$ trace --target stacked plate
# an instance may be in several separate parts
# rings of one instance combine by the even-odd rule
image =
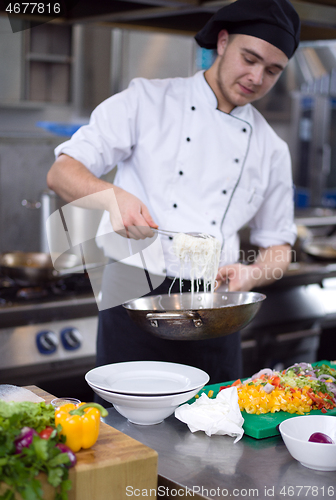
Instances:
[[[85,376],[86,381],[93,391],[103,399],[113,404],[114,408],[131,422],[143,425],[151,425],[161,422],[175,411],[176,407],[194,397],[209,380],[209,376],[206,372],[191,366],[175,363],[148,361],[135,361],[131,362],[116,363],[95,368],[89,371]]]

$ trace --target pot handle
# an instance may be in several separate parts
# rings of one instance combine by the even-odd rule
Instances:
[[[195,327],[201,327],[203,323],[201,317],[197,312],[193,311],[182,311],[180,312],[163,312],[147,313],[146,317],[150,322],[151,326],[155,327],[159,327],[158,320],[188,320],[192,319]]]

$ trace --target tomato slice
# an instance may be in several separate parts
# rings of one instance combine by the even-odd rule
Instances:
[[[242,384],[241,379],[239,379],[235,381],[232,385],[233,386],[241,385]]]
[[[55,428],[48,426],[39,433],[40,437],[43,439],[49,439]]]
[[[280,377],[278,376],[272,376],[271,378],[270,376],[269,382],[273,385],[277,387],[281,386],[280,385]]]

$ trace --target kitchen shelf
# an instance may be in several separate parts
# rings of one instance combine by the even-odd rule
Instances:
[[[72,61],[72,57],[66,55],[54,54],[31,53],[27,53],[26,58],[27,61],[53,63],[70,64]]]
[[[326,226],[336,225],[336,215],[331,215],[333,216],[309,217],[303,217],[295,218],[295,222],[297,226],[298,225],[309,227]]]

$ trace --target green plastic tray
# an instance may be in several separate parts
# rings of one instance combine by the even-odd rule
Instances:
[[[270,413],[258,415],[254,414],[249,414],[242,410],[242,415],[244,419],[243,427],[245,434],[256,439],[260,439],[279,435],[278,426],[281,422],[289,418],[299,416],[296,413],[292,414],[281,411],[274,413]],[[198,393],[199,397],[204,391],[207,395],[211,389],[213,392],[213,399],[218,393],[221,386],[233,384],[233,381],[206,386]],[[309,415],[336,415],[336,408],[331,410],[327,410],[327,413],[323,413],[319,410],[314,410],[309,413]],[[324,361],[320,361],[312,364],[315,366],[318,365],[326,364],[336,369],[336,362]],[[194,398],[188,402],[191,403],[197,400]]]

